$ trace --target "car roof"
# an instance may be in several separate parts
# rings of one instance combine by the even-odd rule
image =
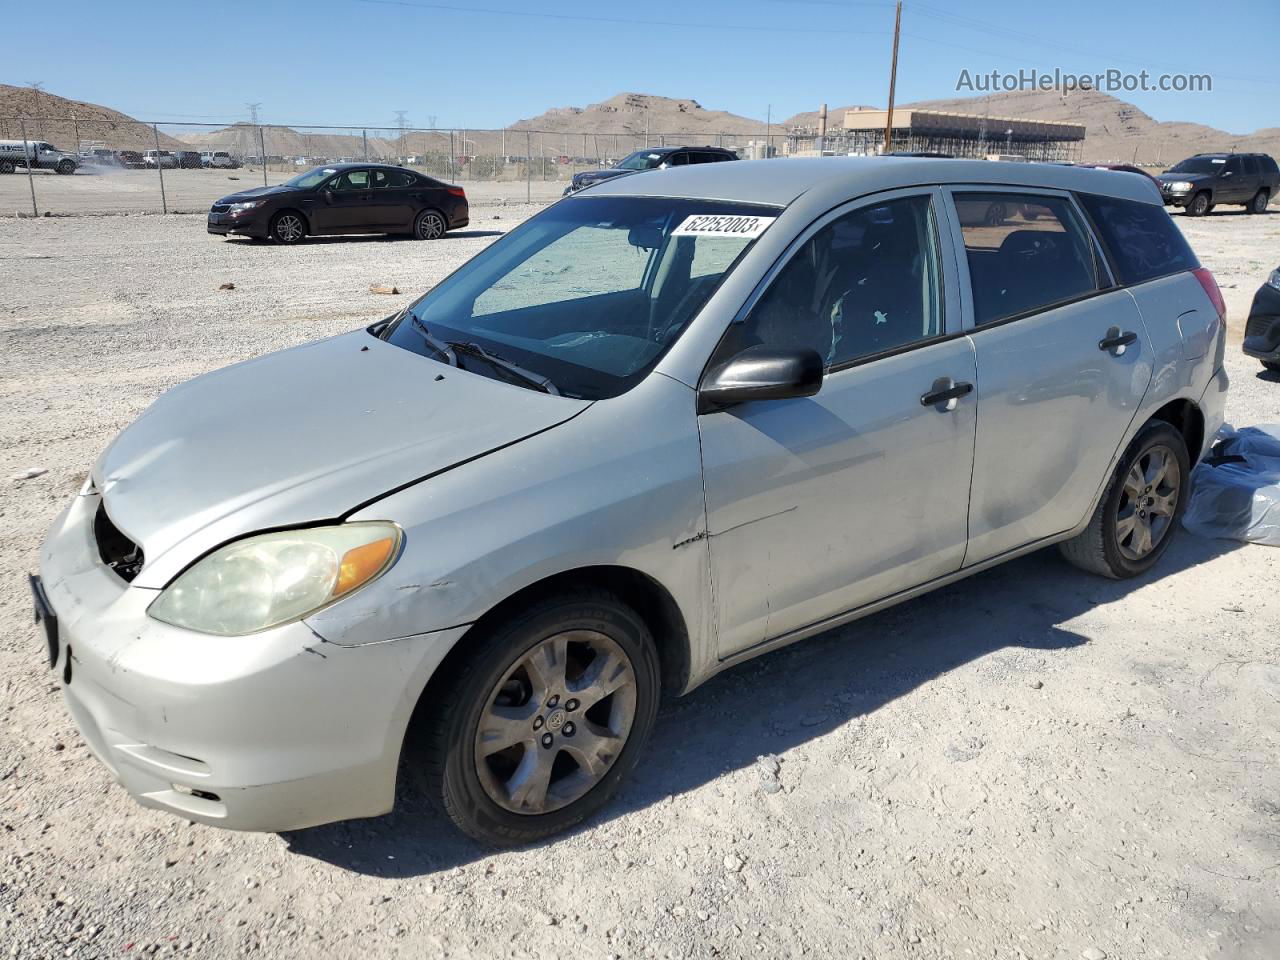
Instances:
[[[1037,163],[1003,163],[993,161],[882,156],[829,158],[782,158],[740,161],[732,164],[693,165],[642,176],[613,178],[592,186],[589,195],[646,196],[689,199],[704,199],[786,206],[804,194],[812,194],[816,200],[829,199],[832,206],[852,197],[897,188],[939,184],[1019,186],[1079,191],[1158,204],[1162,201],[1150,183],[1136,177],[1115,177],[1111,171]]]
[[[373,161],[364,162],[358,161],[341,162],[318,164],[311,169],[342,170],[356,168],[361,169],[372,168],[402,170],[408,169],[397,165]]]
[[[709,145],[693,145],[668,145],[653,147],[639,148],[632,153],[641,153],[645,152],[656,153],[669,153],[681,150],[691,149],[716,151],[728,153],[734,153],[728,148]]]

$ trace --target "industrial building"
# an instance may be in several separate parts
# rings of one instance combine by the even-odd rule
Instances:
[[[995,154],[1015,155],[1037,161],[1075,161],[1081,158],[1086,127],[1078,124],[917,109],[900,109],[893,112],[890,150],[949,154],[959,157],[979,158]],[[824,149],[831,150],[839,143],[841,153],[872,154],[882,151],[888,114],[883,110],[850,110],[845,113],[842,130],[834,131],[836,138],[828,136]]]

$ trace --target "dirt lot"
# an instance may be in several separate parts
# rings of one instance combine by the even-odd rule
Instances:
[[[0,218],[32,214],[31,190],[34,186],[39,215],[113,214],[163,211],[159,173],[154,170],[125,170],[105,168],[105,172],[80,171],[71,176],[60,176],[48,171],[36,171],[29,185],[25,170],[0,178]],[[234,192],[264,185],[262,169],[180,169],[163,171],[165,202],[170,213],[205,213],[215,200]],[[525,201],[527,195],[535,201],[559,198],[566,183],[534,180],[527,185],[524,180],[474,181],[464,178],[459,181],[476,207]],[[267,171],[267,184],[278,184],[308,168],[303,167],[287,172]]]
[[[726,674],[662,711],[647,763],[604,816],[574,834],[530,849],[494,854],[464,841],[412,796],[393,815],[279,836],[225,833],[136,807],[91,756],[67,717],[32,623],[23,574],[36,566],[38,541],[104,444],[168,386],[231,361],[352,328],[392,312],[405,298],[370,295],[371,282],[421,290],[532,211],[530,207],[488,208],[469,229],[441,242],[342,239],[287,249],[210,238],[196,215],[0,221],[0,485],[0,956],[107,956],[556,957],[1123,958],[1280,957],[1280,550],[1180,536],[1153,575],[1125,584],[1089,578],[1044,551]],[[1280,261],[1280,216],[1225,215],[1180,222],[1225,288],[1232,314],[1230,419],[1238,425],[1280,421],[1280,381],[1237,353],[1240,330],[1252,291]],[[49,472],[21,483],[9,477],[30,466]]]

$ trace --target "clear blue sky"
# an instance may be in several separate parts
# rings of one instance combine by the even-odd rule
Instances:
[[[658,0],[629,4],[582,0],[448,0],[438,5],[409,0],[222,0],[158,3],[80,0],[35,3],[10,0],[0,20],[0,83],[42,81],[49,92],[106,105],[143,119],[229,122],[247,118],[246,102],[258,101],[265,122],[394,125],[394,110],[406,110],[411,125],[495,127],[537,114],[550,106],[585,105],[626,90],[697,99],[703,106],[763,118],[770,103],[775,119],[828,104],[885,104],[893,5],[842,0]],[[1083,73],[1110,68],[1213,74],[1212,93],[1117,93],[1160,120],[1201,121],[1239,134],[1280,124],[1280,82],[1276,0],[1169,0],[1140,4],[1111,0],[1040,3],[1011,0],[905,2],[898,102],[954,96],[958,74],[1037,67]]]

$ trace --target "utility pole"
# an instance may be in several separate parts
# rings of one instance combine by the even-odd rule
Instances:
[[[771,150],[771,103],[767,107],[766,132],[766,147],[764,153],[764,158],[769,158]]]
[[[396,117],[399,136],[398,149],[402,160],[406,151],[407,125],[407,111],[401,110],[394,111]]]
[[[888,154],[891,150],[893,117],[900,30],[900,25],[902,6],[901,0],[898,0],[896,6],[889,91],[883,152]]]

